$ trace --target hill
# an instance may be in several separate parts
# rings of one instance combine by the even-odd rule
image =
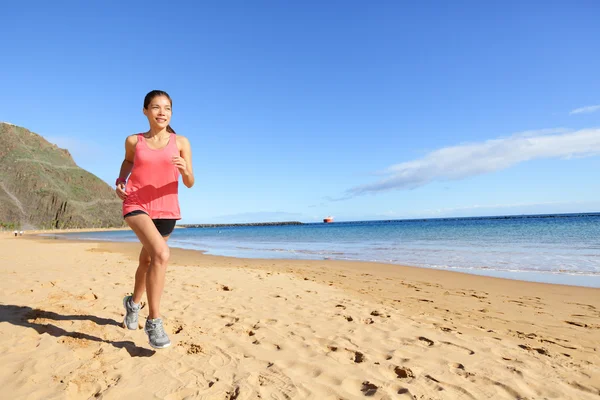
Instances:
[[[15,228],[28,229],[115,227],[124,225],[121,215],[121,202],[116,196],[112,187],[91,173],[77,166],[69,152],[50,143],[39,135],[21,127],[0,122],[0,207],[0,226],[11,229]]]

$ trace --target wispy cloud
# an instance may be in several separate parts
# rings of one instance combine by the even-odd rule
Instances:
[[[586,113],[592,113],[598,111],[600,111],[600,105],[593,105],[591,106],[587,106],[579,108],[573,110],[569,113],[570,115]]]
[[[490,140],[479,143],[465,144],[443,148],[431,152],[421,159],[405,162],[391,166],[382,172],[386,177],[376,182],[355,187],[348,190],[342,200],[354,196],[393,190],[407,190],[416,188],[435,181],[444,181],[457,180],[505,169],[526,161],[547,158],[570,158],[600,155],[600,129],[587,129],[566,133],[564,129],[519,132],[509,137]]]

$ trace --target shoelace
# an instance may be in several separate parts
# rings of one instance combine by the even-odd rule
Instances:
[[[159,322],[152,322],[150,323],[151,327],[151,330],[158,336],[165,336],[163,324]]]
[[[136,307],[133,302],[133,301],[130,300],[129,303],[129,308],[133,311],[137,311],[139,312],[141,308],[141,306],[139,303]]]

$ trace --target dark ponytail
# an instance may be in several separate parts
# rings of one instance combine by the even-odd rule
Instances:
[[[163,96],[169,99],[172,108],[173,103],[171,98],[168,94],[167,92],[160,90],[153,90],[147,94],[144,99],[144,109],[147,109],[149,105],[154,98],[159,96]],[[168,125],[166,129],[168,133],[176,133],[173,128],[169,125]]]

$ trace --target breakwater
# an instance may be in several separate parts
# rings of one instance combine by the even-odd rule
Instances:
[[[188,228],[207,228],[230,227],[237,227],[250,226],[254,227],[259,226],[270,226],[297,225],[301,225],[304,223],[297,221],[288,221],[284,222],[268,222],[246,223],[240,223],[218,224],[186,224],[178,225],[179,227]]]

